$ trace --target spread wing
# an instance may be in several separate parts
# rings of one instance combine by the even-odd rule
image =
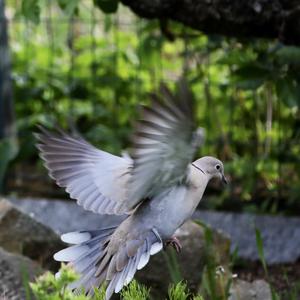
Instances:
[[[152,96],[152,103],[151,107],[144,107],[141,120],[137,124],[134,136],[133,154],[132,156],[134,161],[133,166],[132,175],[129,181],[129,192],[127,201],[121,204],[130,208],[135,207],[141,200],[148,197],[152,197],[168,187],[181,182],[185,179],[188,164],[192,161],[196,148],[203,142],[203,129],[195,131],[194,130],[193,98],[184,80],[179,83],[179,91],[177,96],[172,95],[166,87],[162,86],[160,91],[162,99],[155,95]]]
[[[51,177],[56,181],[59,186],[64,187],[69,194],[71,198],[76,199],[78,204],[82,206],[87,210],[102,214],[119,214],[126,213],[125,209],[120,207],[120,203],[126,199],[126,188],[130,175],[130,171],[132,167],[132,162],[130,158],[119,157],[100,150],[96,148],[87,142],[81,137],[73,137],[60,130],[57,132],[50,132],[40,126],[40,133],[36,133],[35,135],[39,142],[37,146],[39,150]]]

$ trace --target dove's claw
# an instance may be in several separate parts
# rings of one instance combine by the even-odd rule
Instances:
[[[170,246],[172,246],[175,250],[178,254],[179,253],[181,252],[182,246],[179,240],[174,236],[169,239],[165,241],[165,247]]]

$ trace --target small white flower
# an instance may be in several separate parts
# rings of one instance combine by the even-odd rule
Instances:
[[[216,269],[216,274],[219,275],[225,274],[225,270],[223,266],[218,266]]]

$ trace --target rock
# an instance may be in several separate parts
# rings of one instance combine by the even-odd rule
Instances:
[[[25,280],[33,281],[34,277],[42,273],[42,270],[38,264],[27,258],[20,255],[8,253],[0,247],[0,299],[18,300],[22,300],[26,299],[26,295],[24,279]]]
[[[221,230],[231,238],[231,252],[238,248],[238,257],[246,260],[255,261],[259,260],[256,243],[255,232],[255,228],[258,228],[261,232],[264,244],[265,259],[268,265],[287,263],[294,263],[300,259],[300,217],[266,216],[258,216],[251,214],[228,213],[222,212],[200,211],[196,211],[193,218],[202,220],[216,230]],[[81,229],[92,229],[110,226],[119,222],[120,217],[114,216],[97,215],[86,211],[81,207],[77,205],[75,201],[23,198],[25,199],[11,199],[20,209],[29,214],[45,225],[50,227],[56,232],[61,233]]]
[[[259,259],[257,251],[255,233],[255,227],[261,231],[264,243],[265,258],[268,265],[284,263],[293,263],[300,259],[300,217],[266,216],[258,216],[251,214],[203,211],[196,211],[193,218],[202,220],[216,230],[221,230],[231,238],[231,249],[233,252],[237,246],[238,250],[238,257],[246,260],[257,261]],[[69,200],[40,199],[25,198],[21,199],[9,199],[23,211],[33,216],[40,222],[50,227],[58,233],[62,233],[79,229],[94,229],[113,225],[119,221],[121,217],[115,216],[108,216],[95,214],[83,210],[83,208],[78,206],[75,201]]]
[[[29,257],[33,260],[38,261],[44,268],[55,269],[59,266],[53,259],[53,254],[64,247],[64,245],[60,240],[60,239],[51,229],[36,221],[29,216],[20,211],[8,201],[2,199],[0,202],[0,245],[7,251]]]
[[[269,285],[266,281],[262,280],[256,280],[252,282],[248,282],[241,280],[238,280],[234,281],[230,291],[231,295],[230,294],[229,300],[270,300],[272,299],[271,290]]]
[[[186,280],[191,291],[196,291],[199,287],[201,280],[204,266],[207,262],[207,255],[214,254],[215,264],[224,266],[225,269],[227,269],[230,251],[230,241],[227,237],[216,231],[212,230],[211,231],[212,242],[209,248],[212,253],[207,253],[207,242],[204,236],[204,229],[199,225],[191,221],[187,221],[175,234],[180,241],[183,247],[181,253],[177,254],[173,249],[168,249],[168,251],[163,251],[151,258],[149,264],[142,270],[137,272],[137,280],[149,287],[151,287],[151,295],[153,295],[153,299],[164,299],[169,285],[172,280],[172,276],[176,278],[177,274],[182,275],[182,279]],[[172,264],[172,259],[176,260],[173,264],[173,269],[171,272],[168,264]]]
[[[85,210],[77,204],[75,200],[44,199],[38,198],[23,198],[21,199],[13,198],[8,199],[22,211],[27,214],[28,214],[39,222],[51,228],[57,233],[60,234],[76,230],[95,229],[109,227],[119,223],[120,219],[125,218],[120,216],[106,215],[100,215]]]
[[[259,229],[263,239],[265,259],[268,265],[287,263],[294,263],[300,259],[300,217],[262,216],[246,213],[241,214],[237,213],[213,212],[209,211],[197,211],[194,216],[196,218],[201,220],[216,229],[220,229],[228,235],[232,241],[231,250],[232,252],[236,247],[238,250],[238,257],[247,260],[254,261],[258,261],[259,259],[256,243],[255,228]]]

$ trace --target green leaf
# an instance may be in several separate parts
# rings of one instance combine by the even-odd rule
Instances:
[[[300,47],[290,46],[286,46],[281,48],[275,53],[275,55],[280,63],[300,64]]]
[[[125,300],[148,300],[149,298],[149,296],[150,290],[143,285],[142,284],[138,284],[136,280],[133,280],[128,287],[124,289],[121,291],[122,299]]]
[[[22,3],[21,8],[21,12],[25,17],[27,19],[35,24],[38,24],[40,20],[40,11],[39,0],[23,0]]]
[[[94,4],[99,8],[105,13],[109,14],[110,13],[115,13],[117,11],[118,7],[119,0],[94,0]]]
[[[291,77],[287,77],[282,79],[281,79],[276,82],[276,90],[278,98],[289,107],[294,107],[298,105],[299,105],[300,93],[300,89],[296,82]]]
[[[143,37],[140,39],[138,51],[138,55],[143,58],[141,63],[148,67],[157,65],[157,61],[159,61],[160,57],[161,50],[163,45],[164,39],[161,35],[150,34]]]
[[[167,264],[168,269],[172,282],[175,284],[183,280],[183,278],[177,258],[176,253],[174,249],[168,249],[168,251],[164,251],[163,254],[165,260]]]
[[[264,253],[263,241],[261,236],[261,232],[256,227],[255,231],[256,237],[256,244],[258,252],[259,257],[263,266],[265,272],[268,277],[268,272],[266,263]]]
[[[170,300],[187,300],[190,295],[186,283],[181,281],[182,282],[179,282],[175,285],[171,285],[168,291],[168,295]]]
[[[58,0],[58,3],[60,7],[64,12],[66,14],[69,16],[71,16],[77,13],[78,9],[79,0]]]
[[[270,77],[271,73],[269,69],[260,66],[247,64],[241,67],[235,71],[233,77],[233,81],[237,86],[238,87],[242,89],[256,89],[259,87]]]

